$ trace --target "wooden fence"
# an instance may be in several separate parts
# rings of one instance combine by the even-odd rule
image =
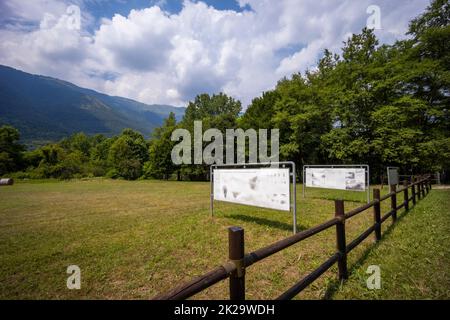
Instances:
[[[230,227],[228,231],[229,235],[229,261],[205,274],[155,297],[152,299],[165,300],[179,300],[186,299],[224,279],[229,278],[229,291],[231,300],[245,300],[245,274],[249,266],[270,256],[280,251],[315,235],[334,226],[336,230],[336,252],[317,268],[279,296],[279,300],[291,299],[313,282],[337,262],[338,266],[338,279],[343,280],[348,278],[347,264],[347,254],[356,247],[374,231],[376,242],[382,238],[381,226],[390,216],[394,223],[397,219],[397,212],[401,209],[409,210],[411,201],[414,206],[417,200],[422,199],[431,189],[431,179],[429,175],[415,178],[416,182],[410,183],[404,181],[402,188],[397,189],[395,185],[391,187],[390,193],[381,197],[379,189],[373,189],[373,201],[346,213],[344,209],[344,200],[335,200],[335,217],[321,224],[279,241],[273,244],[245,255],[244,244],[244,230],[239,227]],[[365,211],[373,207],[374,224],[348,244],[346,240],[345,221]],[[382,215],[381,208],[381,202],[390,199],[390,211]],[[400,192],[404,194],[404,200],[401,204],[397,205],[397,196]]]

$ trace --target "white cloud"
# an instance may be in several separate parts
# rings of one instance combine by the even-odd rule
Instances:
[[[37,23],[41,21],[45,14],[52,14],[60,16],[65,12],[67,5],[63,1],[51,0],[40,0],[26,1],[8,0],[4,0],[4,5],[10,16],[10,18],[14,18],[20,21],[35,22]]]
[[[157,6],[138,11],[132,10],[127,18],[120,15],[116,15],[109,21],[104,20],[104,22],[95,34],[95,48],[98,50],[103,50],[116,68],[127,68],[136,71],[151,71],[165,65],[167,57],[172,47],[170,40],[174,35],[174,22],[162,12]]]
[[[142,10],[132,10],[127,17],[116,15],[110,19],[102,19],[98,28],[92,33],[87,33],[86,28],[80,31],[66,28],[64,18],[65,8],[62,2],[38,0],[32,5],[24,5],[22,1],[7,0],[9,10],[22,19],[41,23],[40,27],[30,30],[7,28],[0,29],[0,63],[8,65],[30,72],[53,76],[111,94],[133,98],[146,103],[163,103],[182,105],[199,93],[224,91],[242,101],[244,106],[265,90],[272,89],[280,78],[315,66],[325,47],[337,53],[349,34],[360,32],[367,20],[366,8],[372,4],[380,5],[382,30],[375,31],[381,42],[390,43],[404,36],[409,21],[423,10],[429,4],[427,0],[376,1],[362,0],[307,0],[303,1],[293,0],[273,1],[263,0],[240,0],[239,4],[243,7],[248,4],[253,10],[239,13],[234,11],[219,11],[200,2],[185,1],[179,14],[169,14],[156,5]],[[93,20],[89,13],[83,12],[85,23]],[[58,19],[53,21],[44,13],[49,13]],[[79,0],[78,4],[83,8],[83,2]]]

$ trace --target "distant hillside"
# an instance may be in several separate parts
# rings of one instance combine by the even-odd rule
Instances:
[[[183,117],[185,108],[179,108],[167,105],[147,105],[127,98],[109,96],[95,91],[79,87],[71,83],[53,78],[29,74],[12,68],[0,65],[0,125],[9,124],[20,130],[23,141],[27,143],[35,143],[58,140],[73,133],[82,131],[87,134],[99,134],[112,135],[120,133],[123,128],[133,128],[148,137],[154,128],[161,125],[163,120],[170,112],[174,112],[179,120]]]

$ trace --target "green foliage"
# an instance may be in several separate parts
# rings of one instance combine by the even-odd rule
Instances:
[[[255,129],[266,129],[272,127],[272,117],[274,110],[274,106],[276,102],[280,97],[279,93],[276,91],[269,91],[263,93],[261,97],[253,98],[251,105],[247,109],[244,115],[240,120],[240,125],[243,129],[247,129],[251,128]]]
[[[111,146],[108,156],[108,160],[112,167],[116,170],[118,175],[123,178],[133,180],[141,177],[143,164],[148,160],[148,148],[143,136],[139,133],[131,129],[125,129],[115,142]]]
[[[176,121],[174,113],[170,113],[168,118],[164,122],[162,127],[155,129],[152,141],[151,139],[149,150],[149,160],[144,165],[144,176],[148,178],[168,179],[170,175],[174,172],[175,168],[171,158],[171,151],[176,142],[171,141],[171,134],[176,128]]]
[[[24,149],[24,147],[18,143],[20,136],[19,131],[11,126],[2,126],[0,129],[0,177],[6,173],[10,172],[15,171],[21,168],[22,164],[22,152]]]
[[[342,287],[336,282],[336,289],[331,290],[330,298],[339,300],[350,299],[360,300],[407,299],[430,299],[434,300],[449,299],[450,293],[448,285],[450,278],[450,268],[442,267],[450,264],[450,257],[448,250],[450,243],[449,230],[450,212],[448,204],[450,200],[450,190],[434,190],[421,201],[409,212],[400,214],[396,224],[389,227],[383,235],[383,239],[371,248],[353,269],[348,279]],[[369,265],[380,265],[381,271],[381,290],[369,290],[366,284],[369,276],[367,272]]]
[[[422,15],[412,20],[410,24],[408,33],[419,37],[430,29],[447,27],[450,23],[450,3],[446,0],[434,0]]]
[[[194,121],[198,120],[202,121],[202,129],[205,131],[211,128],[215,128],[224,133],[226,129],[232,129],[237,127],[237,119],[241,110],[241,102],[234,99],[222,93],[211,95],[205,94],[201,94],[195,97],[194,101],[190,102],[189,103],[182,121],[181,120],[180,127],[188,130],[193,138],[194,136]],[[182,176],[190,180],[202,180],[206,179],[209,172],[209,166],[203,165],[183,165],[180,170]],[[204,142],[203,148],[209,143]]]
[[[193,127],[194,120],[202,120],[207,128],[216,128],[220,130],[228,128],[234,128],[236,123],[236,119],[241,109],[241,103],[222,93],[216,95],[201,94],[196,97],[193,102],[189,102],[189,103],[184,116],[182,122],[185,127]]]

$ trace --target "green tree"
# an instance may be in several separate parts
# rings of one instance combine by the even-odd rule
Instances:
[[[262,96],[253,99],[251,104],[248,107],[245,113],[239,121],[239,125],[244,129],[248,129],[252,128],[256,130],[261,129],[268,129],[272,127],[273,118],[274,110],[275,103],[281,98],[279,92],[275,90],[271,91],[263,92]]]
[[[74,134],[68,138],[64,139],[60,142],[60,146],[69,151],[78,151],[82,152],[85,156],[89,156],[90,152],[91,144],[91,139],[85,134],[81,132],[79,133]]]
[[[211,128],[216,128],[220,130],[224,130],[230,128],[235,128],[236,124],[236,120],[241,110],[241,103],[223,93],[211,95],[205,94],[201,94],[196,96],[194,100],[189,103],[182,121],[183,128],[192,129],[191,133],[193,130],[194,120],[202,120],[204,130]]]
[[[144,176],[162,179],[160,178],[168,179],[171,174],[173,173],[176,168],[171,159],[171,152],[175,142],[171,141],[172,132],[177,128],[175,115],[172,111],[164,121],[163,126],[155,129],[149,147],[149,161],[146,162],[144,166]]]
[[[109,152],[108,159],[112,166],[116,171],[117,175],[126,179],[133,180],[139,178],[142,173],[142,169],[144,162],[148,160],[147,145],[142,135],[130,129],[125,129],[115,142],[111,146]]]
[[[224,133],[226,129],[232,129],[237,127],[237,119],[241,110],[241,102],[230,97],[223,93],[211,95],[205,94],[201,94],[195,97],[194,101],[189,102],[189,103],[184,116],[180,124],[180,127],[186,129],[191,133],[191,137],[194,137],[194,121],[198,120],[203,122],[202,123],[203,132],[211,128],[215,128]],[[180,170],[182,175],[192,180],[205,180],[209,172],[209,167],[206,165],[182,165]],[[208,144],[205,141],[203,148]]]
[[[2,126],[0,129],[0,176],[5,174],[19,170],[23,164],[22,153],[25,149],[25,147],[19,143],[20,135],[18,130],[10,126]]]
[[[75,177],[80,177],[86,175],[87,166],[85,165],[88,159],[84,153],[79,150],[77,150],[66,154],[68,153],[63,153],[58,163],[51,167],[51,176],[55,178],[65,179],[69,179]]]
[[[90,151],[90,161],[91,171],[93,176],[104,176],[110,168],[110,164],[108,160],[109,151],[112,145],[118,137],[106,138],[100,135],[97,135],[92,138],[93,142]]]

